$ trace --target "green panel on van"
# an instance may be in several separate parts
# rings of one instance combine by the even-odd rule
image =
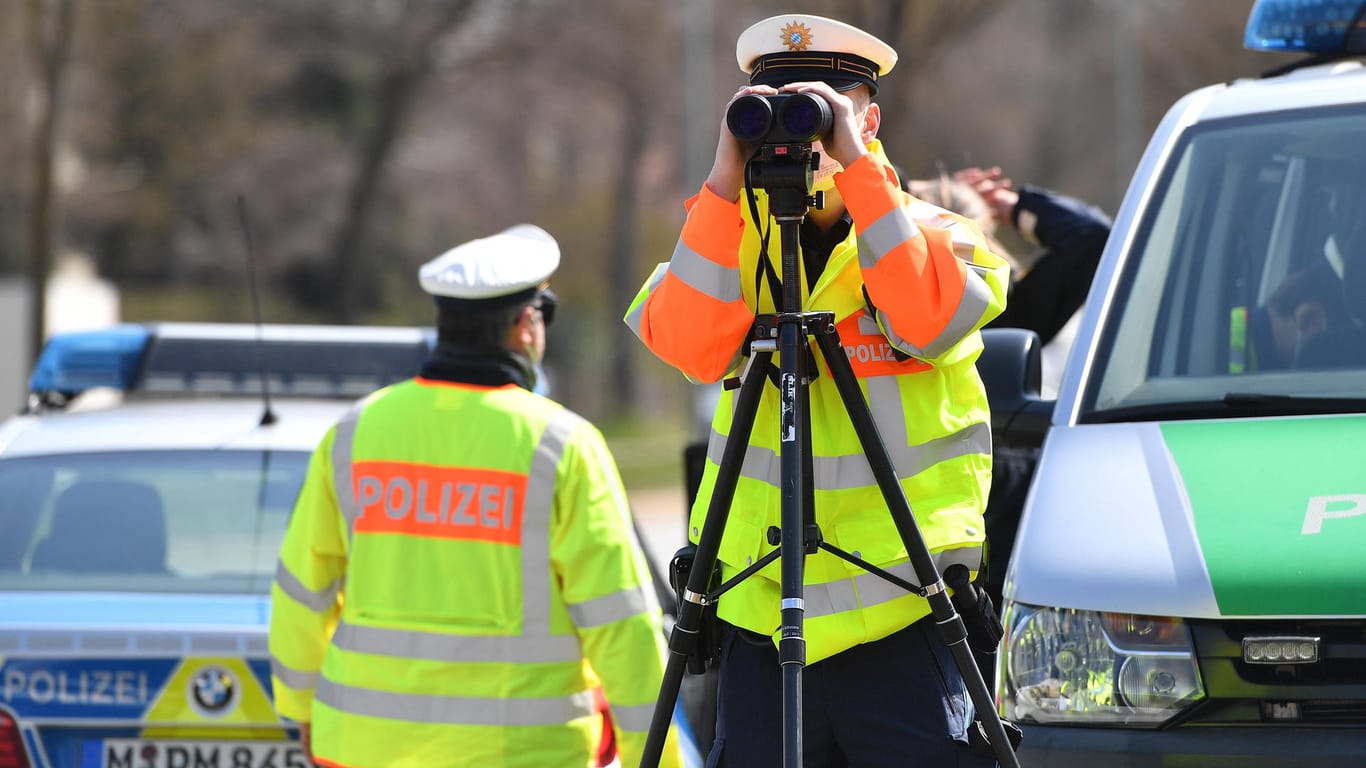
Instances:
[[[1164,423],[1160,428],[1190,502],[1194,524],[1218,606],[1222,615],[1366,615],[1366,460],[1366,416],[1300,417]]]

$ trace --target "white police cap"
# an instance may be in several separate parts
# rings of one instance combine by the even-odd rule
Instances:
[[[891,71],[898,59],[896,51],[878,38],[851,25],[829,18],[807,14],[786,14],[763,19],[745,30],[737,39],[736,56],[740,69],[750,75],[750,83],[780,86],[787,83],[811,80],[827,81],[838,90],[847,90],[862,84],[876,94],[879,77]]]
[[[519,224],[496,234],[464,243],[453,248],[425,264],[419,269],[419,281],[424,291],[437,297],[439,305],[469,302],[472,309],[506,304],[525,299],[529,300],[557,269],[560,259],[560,249],[555,239],[542,228],[530,224]]]

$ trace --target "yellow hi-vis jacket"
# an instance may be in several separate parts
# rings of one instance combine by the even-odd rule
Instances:
[[[834,177],[854,225],[809,291],[805,274],[800,275],[803,311],[833,311],[841,341],[930,552],[942,571],[955,562],[979,569],[984,538],[983,510],[990,480],[991,452],[988,403],[974,363],[981,350],[980,328],[1004,309],[1008,274],[1006,261],[987,250],[981,232],[968,220],[905,194],[876,141],[868,154]],[[657,267],[632,304],[624,320],[656,355],[698,382],[714,382],[737,367],[756,314],[775,311],[767,280],[755,278],[760,241],[743,193],[736,203],[721,199],[705,187],[689,204],[689,215],[670,261]],[[828,368],[813,340],[819,375],[809,387],[815,518],[826,541],[914,583],[919,583]],[[858,644],[883,638],[930,613],[927,601],[822,550],[807,557],[803,592],[807,659],[812,663]],[[780,398],[775,387],[764,386],[719,550],[723,578],[729,578],[774,549],[765,533],[781,519]],[[718,615],[732,624],[777,638],[781,605],[780,561],[775,561],[719,598]],[[730,427],[738,389],[721,395],[715,412],[702,484],[690,518],[690,538],[698,540]],[[774,224],[769,245],[773,269],[781,273],[780,232]],[[768,220],[765,196],[758,190],[760,222]]]
[[[594,698],[599,684],[606,695],[622,765],[638,765],[661,682],[666,655],[661,613],[614,461],[599,430],[561,405],[512,385],[488,387],[417,378],[386,388],[364,400],[329,431],[315,452],[284,538],[273,591],[269,638],[275,703],[282,716],[312,723],[312,747],[319,764],[352,768],[387,766],[593,766],[604,726]],[[661,765],[679,765],[676,736],[672,733]]]

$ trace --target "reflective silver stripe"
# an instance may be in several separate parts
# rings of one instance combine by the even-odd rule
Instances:
[[[292,690],[301,691],[316,688],[321,675],[317,672],[307,672],[294,669],[286,665],[275,657],[271,655],[270,662],[272,675]]]
[[[621,706],[614,704],[610,704],[610,712],[614,723],[624,731],[647,732],[651,724],[655,703],[650,703],[631,706]]]
[[[879,420],[880,434],[899,478],[911,477],[940,462],[973,454],[986,454],[991,452],[990,427],[984,423],[974,423],[955,433],[937,438],[915,446],[906,446],[903,428],[900,442],[880,429],[883,423]],[[846,455],[813,457],[813,482],[815,490],[848,490],[876,485],[866,454],[860,452]],[[781,462],[776,451],[761,446],[749,445],[743,458],[741,476],[781,488]],[[708,460],[719,465],[726,437],[714,431],[709,442]]]
[[[968,227],[960,216],[943,208],[916,199],[908,205],[890,210],[867,228],[859,231],[869,248],[867,252],[860,248],[860,265],[866,268],[875,266],[881,258],[897,246],[918,234],[922,225],[946,231],[951,234],[952,249],[955,256],[963,261],[972,262],[979,236]]]
[[[561,725],[574,719],[591,716],[595,710],[593,691],[584,691],[561,697],[503,699],[396,693],[340,684],[324,678],[317,687],[317,700],[335,709],[346,713],[411,722],[446,724],[500,726],[528,726]]]
[[[900,380],[898,376],[877,376],[864,379],[868,405],[879,436],[894,460],[894,466],[901,470],[901,464],[896,461],[897,451],[909,443],[903,399],[901,395]],[[898,472],[899,476],[904,478],[909,475]]]
[[[848,579],[803,586],[803,596],[806,601],[806,619],[879,605],[912,593],[874,573],[865,572]],[[979,569],[981,561],[981,547],[974,546],[941,551],[931,554],[938,573],[942,574],[947,567],[960,563],[972,570]],[[884,568],[888,572],[912,584],[918,583],[913,565],[908,561]]]
[[[897,333],[892,326],[890,320],[886,313],[878,309],[876,322],[880,333],[885,337],[890,345],[896,349],[916,357],[925,357],[923,350],[906,340]]]
[[[695,290],[719,301],[727,303],[739,300],[742,294],[738,268],[724,267],[708,259],[689,247],[680,239],[677,243],[667,270]]]
[[[546,663],[579,661],[583,656],[578,638],[574,635],[508,636],[474,636],[361,626],[340,622],[333,636],[333,645],[346,651],[398,658],[444,662]]]
[[[648,297],[663,281],[668,272],[668,264],[661,263],[656,266],[637,301],[623,320],[638,338],[642,338],[641,325],[645,305],[648,301]]]
[[[892,346],[916,357],[932,359],[943,354],[973,331],[987,309],[992,299],[992,293],[983,276],[988,270],[977,265],[968,264],[963,294],[953,315],[943,330],[937,336],[922,347],[911,344],[893,331],[888,316],[882,310],[878,310],[878,320],[884,334]]]
[[[522,635],[527,638],[549,637],[552,599],[552,577],[550,569],[550,528],[559,464],[572,433],[582,422],[582,418],[567,409],[562,409],[550,419],[534,451],[528,474],[523,518],[521,553],[522,569],[523,619]]]
[[[349,545],[353,540],[356,521],[360,518],[362,510],[355,496],[352,470],[354,435],[360,415],[368,398],[355,404],[336,425],[331,455],[334,483],[334,491],[338,505],[346,524]]]
[[[650,606],[644,591],[639,587],[634,587],[580,603],[570,604],[567,607],[574,624],[581,629],[605,625],[644,613]]]
[[[282,561],[277,561],[275,582],[287,596],[315,613],[322,613],[336,606],[336,597],[341,585],[340,579],[319,590],[310,589],[293,574]]]
[[[919,235],[921,231],[905,209],[898,207],[888,211],[869,226],[859,232],[864,241],[865,247],[859,248],[859,259],[861,268],[871,268],[876,266],[885,255],[898,246]]]

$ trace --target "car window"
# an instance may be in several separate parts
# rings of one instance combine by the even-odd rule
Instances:
[[[0,590],[48,590],[89,589],[118,591],[268,593],[280,543],[310,458],[306,452],[218,451],[157,451],[44,456],[0,460],[0,572]]]
[[[262,371],[268,375],[268,384],[272,393],[337,397],[360,397],[419,372],[430,348],[421,339],[408,344],[359,342],[323,343],[216,339],[211,345],[200,338],[155,338],[149,345],[134,389],[153,393],[248,394],[260,391]]]
[[[1103,328],[1097,363],[1083,406],[1083,421],[1115,410],[1225,399],[1229,393],[1325,397],[1359,396],[1366,387],[1366,140],[1366,110],[1356,107],[1292,111],[1216,121],[1192,129],[1176,148],[1139,227]]]

